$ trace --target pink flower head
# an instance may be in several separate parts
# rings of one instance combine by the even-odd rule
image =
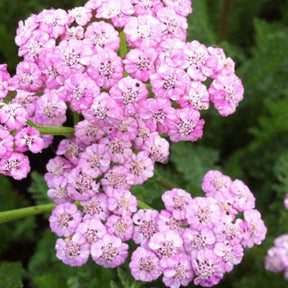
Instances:
[[[47,172],[44,176],[45,179],[49,187],[54,187],[54,182],[57,178],[60,179],[66,178],[66,177],[68,174],[72,169],[72,164],[67,160],[61,157],[57,156],[54,158],[50,159],[46,166]]]
[[[188,88],[188,93],[186,94],[181,98],[177,101],[183,108],[189,107],[195,110],[207,110],[209,107],[209,94],[205,85],[200,82],[196,81],[192,81],[189,90]]]
[[[180,15],[185,17],[189,15],[192,11],[191,0],[164,0],[165,5],[174,9],[176,13]]]
[[[176,115],[176,110],[171,105],[171,100],[164,98],[150,98],[141,102],[142,109],[139,112],[139,114],[146,125],[152,132],[156,131],[160,133],[167,133],[169,125],[169,123],[175,121]]]
[[[82,151],[83,151],[82,147],[77,144],[77,141],[78,139],[74,137],[72,137],[68,139],[63,139],[59,144],[57,149],[56,154],[62,156],[62,155],[73,164],[75,165],[77,164],[79,160],[79,156]]]
[[[0,162],[0,173],[11,177],[17,180],[21,180],[27,177],[27,176],[30,171],[30,169],[29,160],[27,156],[21,153],[16,152],[12,152],[10,156],[7,158],[2,158]]]
[[[275,247],[273,247],[269,249],[265,258],[265,269],[276,273],[284,271],[285,268],[286,270],[286,264],[283,260],[283,255],[287,254],[287,250],[283,248],[277,247],[273,246]]]
[[[187,43],[185,49],[184,47],[185,60],[182,67],[183,69],[187,69],[187,72],[193,81],[202,81],[206,80],[207,76],[205,74],[205,67],[208,56],[208,52],[207,47],[196,40],[192,40],[194,41]]]
[[[119,266],[125,262],[128,255],[128,244],[122,242],[121,239],[113,235],[105,234],[102,239],[98,239],[95,243],[92,244],[91,248],[91,252],[92,258],[96,264],[100,265],[106,268],[114,268]]]
[[[194,282],[195,285],[200,285],[206,287],[210,287],[219,283],[225,273],[225,269],[224,265],[223,260],[212,251],[214,250],[206,249],[204,250],[200,250],[195,257],[192,258],[192,266],[195,273],[195,277]]]
[[[202,189],[204,192],[208,197],[212,197],[216,199],[218,195],[223,193],[227,193],[232,183],[232,181],[230,177],[222,174],[220,171],[214,170],[209,170],[205,175],[202,182]]]
[[[162,0],[133,0],[131,1],[134,5],[135,13],[135,15],[139,16],[140,15],[156,15],[156,13],[163,5],[161,1]]]
[[[24,107],[19,104],[15,103],[10,103],[8,104],[4,104],[4,106],[0,107],[0,123],[5,125],[9,131],[16,130],[14,129],[19,130],[25,126],[29,116],[27,112]]]
[[[10,133],[7,128],[1,125],[0,126],[0,157],[1,159],[9,157],[13,151],[13,137]]]
[[[92,56],[90,64],[87,69],[87,72],[90,77],[95,80],[96,84],[100,87],[105,89],[109,89],[120,80],[123,76],[123,70],[122,59],[112,50],[108,48],[104,48],[106,49],[102,49]]]
[[[16,150],[20,152],[30,151],[33,153],[38,153],[42,151],[44,147],[44,142],[42,138],[41,137],[40,133],[36,128],[32,127],[28,127],[24,128],[17,133],[15,137],[15,140]]]
[[[221,242],[222,243],[216,243],[214,248],[213,250],[216,255],[222,258],[225,264],[224,263],[225,271],[230,273],[233,269],[234,265],[236,265],[240,263],[243,257],[244,251],[243,247],[239,244],[231,245],[230,244]]]
[[[13,100],[9,103],[17,103],[21,105],[27,112],[29,116],[27,117],[31,117],[34,115],[36,108],[36,103],[38,98],[34,93],[28,92],[21,90],[17,90],[17,94]]]
[[[163,23],[163,27],[161,31],[162,40],[163,39],[169,38],[176,39],[174,38],[179,39],[183,41],[185,41],[187,33],[186,31],[188,27],[187,20],[185,17],[181,16],[174,11],[173,8],[167,7],[163,7],[165,8],[160,8],[157,12],[157,19],[158,19]]]
[[[69,175],[68,182],[67,191],[68,189],[68,194],[73,200],[77,200],[81,201],[90,199],[91,197],[97,193],[98,193],[99,185],[100,184],[96,183],[94,179],[79,167],[78,166],[72,170]]]
[[[172,259],[168,262],[164,264],[166,264],[163,273],[163,282],[167,287],[176,288],[186,286],[192,281],[194,274],[191,265],[191,263],[187,255],[183,253],[180,254],[180,253],[172,257]]]
[[[102,4],[105,0],[90,0],[86,2],[84,6],[85,8],[93,10],[97,10]]]
[[[82,215],[81,211],[79,211],[76,205],[71,203],[63,203],[65,204],[60,204],[55,207],[52,211],[52,213],[50,217],[49,216],[50,227],[52,231],[53,232],[59,236],[63,236],[67,237],[72,236],[75,232],[82,219]]]
[[[134,226],[133,239],[136,244],[139,244],[145,242],[145,241],[150,239],[156,232],[158,232],[156,224],[158,219],[157,219],[159,212],[155,210],[150,210],[140,209],[133,215],[133,219],[134,223],[137,226]]]
[[[149,156],[153,161],[158,162],[164,163],[167,159],[169,155],[169,142],[163,138],[156,132],[155,132],[151,134],[147,140],[143,145],[143,150],[148,152]]]
[[[53,184],[52,186],[50,182],[50,188],[47,192],[48,197],[53,201],[58,204],[61,204],[72,201],[68,195],[67,187],[67,183],[68,179],[64,177],[62,178],[57,178],[53,180]]]
[[[66,98],[65,100],[70,103],[71,109],[79,113],[90,108],[95,97],[100,94],[100,89],[95,83],[87,74],[83,73],[77,74],[77,73],[71,75],[65,82]]]
[[[174,218],[178,220],[182,220],[186,219],[186,212],[189,205],[192,199],[191,195],[185,191],[181,189],[176,189],[176,188],[169,191],[166,191],[162,196],[162,201],[163,201],[166,208],[166,209],[172,213]]]
[[[44,79],[41,71],[37,65],[31,60],[24,60],[17,65],[16,70],[16,75],[11,80],[18,84],[19,88],[29,92],[39,92],[43,90],[44,86]]]
[[[108,208],[112,213],[116,215],[129,216],[136,212],[137,210],[137,204],[138,206],[137,198],[133,195],[132,195],[130,191],[126,190],[117,190],[119,191],[115,191],[109,195],[108,200]]]
[[[244,220],[241,226],[242,232],[242,236],[243,238],[241,243],[244,247],[252,248],[255,245],[253,244],[260,245],[265,238],[266,237],[267,229],[262,219],[261,220],[261,215],[259,211],[258,211],[254,209],[250,210],[245,210],[244,212],[244,216],[245,222]]]
[[[135,48],[140,48],[144,49],[148,47],[156,48],[161,40],[161,28],[163,24],[155,17],[151,15],[141,15],[137,17],[131,17],[127,24],[126,24],[124,28],[124,32],[126,36],[128,44]]]
[[[192,253],[193,257],[197,252],[203,249],[208,249],[213,248],[214,245],[216,240],[213,230],[207,227],[202,228],[199,232],[199,230],[189,229],[191,228],[186,229],[184,233],[182,239],[183,237],[184,247],[187,254]]]
[[[123,164],[130,156],[132,152],[131,147],[131,142],[128,135],[120,133],[116,133],[112,135],[111,134],[110,138],[102,138],[99,142],[100,144],[105,146],[107,150],[107,152],[110,156],[112,162],[117,163]]]
[[[233,205],[238,211],[242,211],[249,210],[255,208],[255,198],[254,196],[248,187],[240,180],[236,179],[231,183],[230,190],[230,194],[232,195],[234,202],[233,200]]]
[[[169,67],[168,65],[163,65],[158,68],[156,72],[150,76],[152,90],[156,97],[160,97],[177,101],[187,93],[191,84],[191,80],[189,78],[187,73],[183,69]]]
[[[37,16],[39,23],[39,29],[44,32],[49,33],[50,37],[55,39],[65,34],[66,30],[66,27],[70,25],[72,21],[68,14],[65,10],[61,9],[52,9],[54,8],[47,10],[45,9],[40,12]]]
[[[160,232],[165,233],[169,230],[172,230],[176,232],[182,237],[182,235],[185,229],[184,227],[187,227],[187,223],[186,220],[179,220],[174,218],[171,212],[170,212],[166,210],[161,210],[161,211],[159,214],[157,221],[157,230]]]
[[[133,222],[130,216],[123,216],[125,217],[115,215],[111,215],[107,220],[106,224],[107,232],[112,235],[114,235],[118,237],[123,241],[127,241],[131,239],[133,234]]]
[[[208,197],[194,197],[190,202],[190,207],[188,208],[186,213],[188,222],[191,226],[191,228],[197,229],[201,229],[205,227],[209,227],[213,229],[215,225],[218,225],[223,216],[218,203],[215,199]]]
[[[101,184],[106,194],[110,194],[114,191],[121,190],[128,190],[135,183],[133,182],[134,178],[133,176],[128,170],[128,169],[123,166],[118,165],[111,168],[108,171],[104,176],[101,181]]]
[[[136,123],[137,124],[135,136],[133,140],[135,148],[138,150],[142,150],[142,147],[151,134],[152,132],[142,119],[138,119]]]
[[[99,21],[101,22],[96,22],[89,24],[85,33],[85,37],[84,42],[86,42],[90,44],[97,51],[101,51],[104,47],[104,49],[108,48],[114,51],[118,50],[120,46],[120,39],[119,34],[112,25],[103,21]]]
[[[141,81],[145,82],[149,80],[150,75],[154,73],[155,71],[155,62],[158,56],[156,50],[152,48],[146,47],[148,48],[143,51],[139,49],[132,49],[126,54],[126,58],[122,61],[125,65],[125,70],[133,77]]]
[[[127,162],[125,162],[124,166],[128,168],[129,172],[133,174],[134,180],[133,179],[134,184],[141,184],[145,182],[148,179],[153,176],[154,168],[154,163],[148,156],[147,152],[142,151],[137,154],[131,153],[130,158],[127,159]]]
[[[36,104],[37,108],[35,112],[35,116],[34,119],[37,124],[45,126],[61,126],[66,120],[66,113],[67,107],[64,101],[61,100],[58,93],[54,91],[46,90],[44,94],[40,97],[38,99]]]
[[[134,79],[130,77],[125,77],[120,80],[117,84],[110,89],[110,94],[123,109],[124,110],[124,114],[125,116],[132,115],[136,115],[141,106],[139,103],[141,99],[146,99],[148,95],[148,91],[146,87],[141,81]]]
[[[101,139],[104,135],[104,131],[100,128],[99,127],[92,124],[88,121],[87,120],[83,120],[83,121],[78,122],[76,126],[75,127],[75,137],[76,137],[79,144],[84,144],[88,146],[96,142]]]
[[[139,281],[150,282],[157,279],[162,273],[162,269],[160,265],[159,264],[159,259],[150,249],[146,249],[142,247],[138,247],[133,253],[131,258],[131,262],[129,263],[129,267],[132,275],[135,279]]]
[[[4,99],[7,95],[9,91],[9,86],[8,81],[10,78],[10,76],[7,70],[7,64],[0,64],[0,99]]]
[[[27,59],[35,60],[37,61],[39,57],[42,50],[45,49],[54,49],[55,45],[55,40],[50,38],[49,34],[39,30],[35,30],[34,32],[33,30],[31,37],[24,45],[20,46],[18,54],[20,56],[24,56],[26,60]]]
[[[108,198],[106,194],[102,193],[97,193],[96,195],[92,196],[89,200],[83,201],[80,202],[83,207],[83,211],[85,214],[85,218],[97,218],[105,222],[110,214],[108,208]]]
[[[200,119],[200,113],[199,111],[187,108],[176,109],[176,115],[175,120],[168,123],[169,126],[167,134],[170,136],[171,141],[175,142],[182,141],[196,141],[203,136],[204,119]]]
[[[80,234],[84,237],[86,238],[87,243],[91,244],[102,238],[106,233],[106,229],[104,225],[103,225],[98,217],[90,217],[92,218],[87,218],[82,221],[78,226],[76,232],[76,234]]]
[[[89,245],[86,241],[85,237],[84,237],[80,234],[76,234],[71,237],[65,239],[65,240],[61,239],[61,238],[56,241],[56,254],[57,258],[61,260],[66,264],[73,267],[76,266],[81,266],[85,264],[88,260],[90,253]]]
[[[101,94],[94,98],[94,101],[89,109],[85,111],[83,111],[83,114],[86,120],[87,120],[94,125],[95,125],[102,128],[105,127],[110,127],[120,123],[123,118],[123,112],[122,110],[117,103],[108,93],[104,92],[101,93]]]
[[[152,236],[150,240],[149,241],[148,245],[151,250],[156,253],[159,258],[161,259],[160,262],[161,267],[165,267],[165,262],[170,260],[172,256],[173,256],[180,252],[183,248],[183,242],[181,238],[177,232],[170,230],[168,230],[168,231],[164,233],[158,232]]]
[[[83,171],[84,171],[89,175],[94,178],[101,176],[103,172],[104,173],[109,169],[110,165],[111,158],[108,152],[108,150],[106,146],[102,144],[94,144],[92,145],[87,147],[85,151],[81,154],[79,162],[79,165]]]
[[[227,116],[234,113],[239,103],[243,98],[244,89],[241,80],[235,75],[233,74],[228,76],[224,75],[219,75],[211,84],[209,89],[210,99],[214,104],[216,108],[221,116]]]
[[[68,11],[68,15],[79,25],[81,26],[85,26],[91,19],[92,17],[92,13],[90,9],[83,7],[76,7]]]

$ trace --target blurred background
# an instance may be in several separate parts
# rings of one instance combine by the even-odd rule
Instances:
[[[265,254],[272,245],[275,237],[288,232],[288,211],[284,209],[283,201],[288,189],[288,0],[193,0],[193,12],[189,17],[188,40],[197,40],[207,45],[215,45],[223,48],[228,56],[236,62],[237,75],[242,79],[245,89],[245,96],[235,114],[222,119],[212,108],[204,114],[206,124],[203,138],[197,143],[179,143],[172,145],[169,164],[158,166],[155,178],[168,179],[179,187],[186,189],[194,195],[201,195],[200,187],[203,176],[209,169],[218,168],[231,177],[243,180],[255,194],[257,207],[261,212],[268,229],[267,237],[264,243],[246,252],[242,263],[234,268],[217,287],[250,288],[254,287],[269,288],[274,287],[279,288],[288,286],[282,275],[264,271]],[[92,262],[80,268],[73,268],[66,266],[56,259],[54,247],[56,237],[48,229],[47,215],[12,222],[0,226],[0,287],[64,288],[131,287],[165,287],[160,282],[144,285],[132,281],[124,268],[117,271],[96,267]],[[8,63],[12,75],[19,60],[14,40],[18,21],[26,19],[29,15],[51,7],[68,9],[82,4],[86,1],[60,0],[24,0],[0,0],[0,63]],[[53,146],[41,155],[31,157],[34,171],[28,180],[16,183],[0,176],[0,211],[47,203],[46,186],[42,176],[48,159],[54,154]],[[163,187],[154,179],[140,188],[142,199],[153,207],[158,208]]]

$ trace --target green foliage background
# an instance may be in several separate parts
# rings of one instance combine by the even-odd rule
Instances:
[[[224,48],[227,55],[236,60],[237,74],[242,78],[245,89],[245,97],[235,114],[226,118],[220,118],[215,111],[211,110],[204,115],[206,122],[204,137],[197,143],[179,143],[172,145],[170,163],[157,166],[155,177],[142,186],[133,187],[133,193],[148,204],[159,209],[163,207],[160,198],[162,192],[174,186],[186,189],[193,195],[201,195],[200,184],[203,176],[207,170],[217,168],[234,178],[239,178],[246,182],[256,196],[258,208],[261,212],[268,228],[268,235],[263,245],[255,247],[245,253],[244,261],[233,270],[217,287],[247,288],[262,287],[287,287],[287,283],[282,276],[264,270],[264,259],[267,249],[273,245],[273,239],[280,234],[288,233],[288,211],[284,209],[283,200],[288,188],[288,1],[278,0],[193,0],[194,11],[189,18],[188,40],[196,39],[208,45],[217,45]],[[148,285],[131,280],[126,266],[116,271],[99,268],[91,262],[80,268],[73,268],[66,266],[56,259],[54,248],[55,237],[48,229],[47,214],[13,222],[0,226],[0,288],[14,287],[52,288],[88,288],[109,287],[114,288],[163,287],[160,281]],[[37,13],[45,8],[72,8],[86,1],[57,0],[0,0],[0,63],[9,63],[9,70],[13,73],[18,60],[16,47],[13,41],[18,21],[26,18],[32,13]],[[18,208],[36,204],[47,203],[46,188],[41,173],[35,172],[31,176],[30,182],[12,183],[6,178],[0,176],[0,211]],[[37,166],[39,171],[43,171],[46,160],[42,160],[42,167]],[[225,13],[223,7],[230,3],[230,9]]]

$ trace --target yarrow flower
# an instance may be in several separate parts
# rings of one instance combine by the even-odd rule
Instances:
[[[260,244],[266,233],[266,228],[260,214],[255,208],[255,198],[247,186],[240,180],[232,180],[218,171],[210,171],[205,175],[202,187],[207,196],[192,198],[189,192],[176,188],[166,192],[161,196],[165,207],[162,211],[139,209],[136,196],[130,191],[133,186],[142,184],[153,176],[156,162],[164,163],[168,161],[170,141],[196,141],[203,136],[204,122],[200,112],[209,108],[211,101],[222,117],[233,113],[243,97],[243,87],[241,81],[236,75],[232,59],[226,57],[222,48],[208,47],[196,40],[186,43],[188,13],[192,13],[191,0],[133,0],[129,1],[91,0],[84,5],[67,11],[60,9],[51,9],[32,15],[25,21],[20,21],[15,40],[22,58],[16,69],[16,75],[10,77],[5,64],[0,66],[0,173],[10,176],[18,180],[25,178],[30,170],[29,161],[24,152],[39,153],[53,142],[53,136],[39,134],[49,126],[60,126],[70,119],[70,111],[75,115],[75,131],[73,136],[61,140],[56,151],[56,156],[47,163],[45,179],[49,188],[48,195],[57,205],[49,219],[51,229],[59,238],[56,242],[56,256],[69,266],[80,266],[86,263],[90,256],[95,263],[106,268],[114,268],[123,264],[128,256],[128,241],[132,240],[139,246],[132,254],[129,266],[133,277],[137,280],[150,282],[163,275],[163,283],[168,287],[186,286],[193,281],[195,285],[211,286],[216,284],[242,260],[244,248]],[[238,218],[240,212],[244,215],[244,219]],[[5,99],[10,94],[12,101]]]

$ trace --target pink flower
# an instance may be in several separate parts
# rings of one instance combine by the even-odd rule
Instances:
[[[183,248],[183,242],[181,238],[177,232],[170,230],[169,231],[161,233],[160,231],[153,235],[149,241],[148,245],[151,250],[156,253],[159,258],[161,259],[160,262],[161,267],[165,267],[165,262],[170,260],[170,258],[180,252]]]
[[[7,128],[1,125],[0,126],[0,158],[8,158],[11,154],[13,151],[13,137],[7,129]]]
[[[85,151],[81,154],[79,162],[79,165],[83,171],[84,171],[89,175],[94,178],[101,176],[103,172],[104,173],[109,169],[110,165],[111,158],[108,152],[108,150],[106,146],[102,144],[94,144],[92,145],[87,147]]]
[[[15,130],[19,130],[25,126],[29,116],[27,112],[24,107],[23,108],[20,104],[14,103],[10,103],[8,104],[4,104],[4,106],[0,107],[0,123],[4,124],[7,128],[10,131]]]
[[[162,270],[159,264],[159,259],[151,250],[143,248],[144,247],[138,247],[133,253],[131,258],[131,262],[129,263],[129,267],[132,275],[135,279],[139,281],[150,282],[157,279],[162,274]]]
[[[221,116],[227,116],[235,112],[236,108],[240,102],[243,98],[244,89],[241,80],[235,75],[233,74],[228,76],[224,75],[219,75],[211,84],[209,89],[210,99],[214,104],[216,108]]]
[[[78,25],[83,26],[84,26],[90,21],[92,17],[92,13],[90,9],[83,7],[76,7],[71,10],[68,11],[68,14]]]
[[[191,195],[189,194],[185,191],[181,189],[176,189],[176,188],[169,191],[166,191],[162,196],[162,201],[163,201],[166,208],[166,209],[172,213],[174,218],[178,220],[183,220],[187,218],[186,216],[186,212],[189,205],[192,199]]]
[[[91,58],[90,64],[87,69],[87,72],[90,77],[95,80],[98,86],[102,87],[105,89],[109,89],[119,81],[123,76],[123,72],[122,59],[112,50],[108,48],[100,50],[97,54],[94,54]]]
[[[44,147],[44,142],[40,135],[39,131],[36,128],[32,127],[26,127],[28,128],[24,128],[17,133],[15,137],[15,138],[16,151],[23,152],[29,150],[34,153],[38,153],[42,151]]]
[[[7,70],[7,64],[0,64],[0,99],[4,99],[7,95],[9,91],[9,86],[8,81],[10,78],[10,76]]]
[[[7,159],[3,158],[1,159],[0,164],[0,173],[11,177],[17,180],[21,180],[27,177],[27,176],[30,171],[30,169],[29,160],[27,156],[21,153],[16,152],[12,152],[12,153]]]
[[[149,158],[147,153],[143,151],[142,151],[137,154],[137,155],[132,153],[130,157],[130,158],[127,159],[127,162],[125,162],[124,166],[127,167],[134,177],[134,184],[141,184],[154,175],[154,162]]]
[[[147,140],[143,145],[143,150],[148,152],[150,158],[154,161],[164,163],[167,159],[169,155],[169,142],[163,138],[161,138],[159,134],[156,131],[149,136]]]
[[[168,65],[164,65],[166,66],[161,66],[157,69],[155,73],[150,76],[152,90],[156,97],[160,97],[177,101],[186,94],[188,90],[191,83],[187,73],[183,69],[169,67]]]
[[[98,217],[90,217],[92,218],[87,218],[82,221],[78,226],[75,234],[79,234],[83,236],[89,244],[95,243],[97,240],[102,238],[106,233],[106,229],[104,225],[103,225]]]
[[[109,234],[114,235],[118,237],[123,241],[127,241],[131,239],[132,238],[133,230],[133,222],[130,216],[123,216],[125,217],[115,215],[111,215],[107,220],[106,224],[107,231]]]
[[[181,109],[176,109],[175,121],[169,121],[168,124],[169,128],[167,133],[170,137],[171,141],[175,142],[182,141],[196,141],[203,136],[203,132],[204,120],[200,118],[200,113],[199,111],[187,108],[183,108]]]
[[[65,204],[60,204],[55,207],[52,211],[52,213],[50,217],[49,216],[50,227],[52,231],[53,232],[59,236],[66,236],[64,237],[72,236],[75,232],[82,219],[82,215],[81,210],[80,212],[75,204],[67,203],[63,203]]]
[[[89,245],[86,241],[85,237],[79,234],[74,234],[71,238],[67,238],[64,240],[59,238],[56,242],[56,254],[57,258],[61,260],[66,264],[73,267],[76,266],[81,266],[85,264],[88,260],[90,254]]]
[[[150,75],[154,73],[155,71],[155,62],[158,56],[156,50],[152,48],[147,47],[147,49],[143,50],[143,51],[139,49],[132,49],[127,53],[125,59],[124,58],[123,62],[125,65],[125,70],[133,77],[141,81],[145,82],[149,80]]]
[[[89,44],[93,47],[94,47],[96,51],[101,51],[102,48],[106,49],[107,48],[112,49],[110,50],[116,51],[119,49],[120,45],[120,39],[119,34],[112,25],[103,21],[100,21],[96,23],[96,22],[89,24],[85,33],[85,37],[84,42],[90,43]]]
[[[180,253],[171,258],[173,259],[166,263],[163,273],[163,282],[167,287],[176,288],[187,286],[192,280],[194,275],[189,258],[184,253]]]
[[[158,232],[156,224],[158,219],[157,219],[159,212],[155,210],[151,210],[139,209],[133,216],[133,221],[136,226],[134,226],[133,239],[136,244],[139,244],[145,242],[145,241],[150,239],[156,232]]]
[[[102,239],[99,239],[91,245],[91,252],[92,258],[96,264],[100,265],[106,268],[114,268],[119,266],[125,262],[128,255],[128,244],[124,243],[117,237],[109,234],[105,234]]]

